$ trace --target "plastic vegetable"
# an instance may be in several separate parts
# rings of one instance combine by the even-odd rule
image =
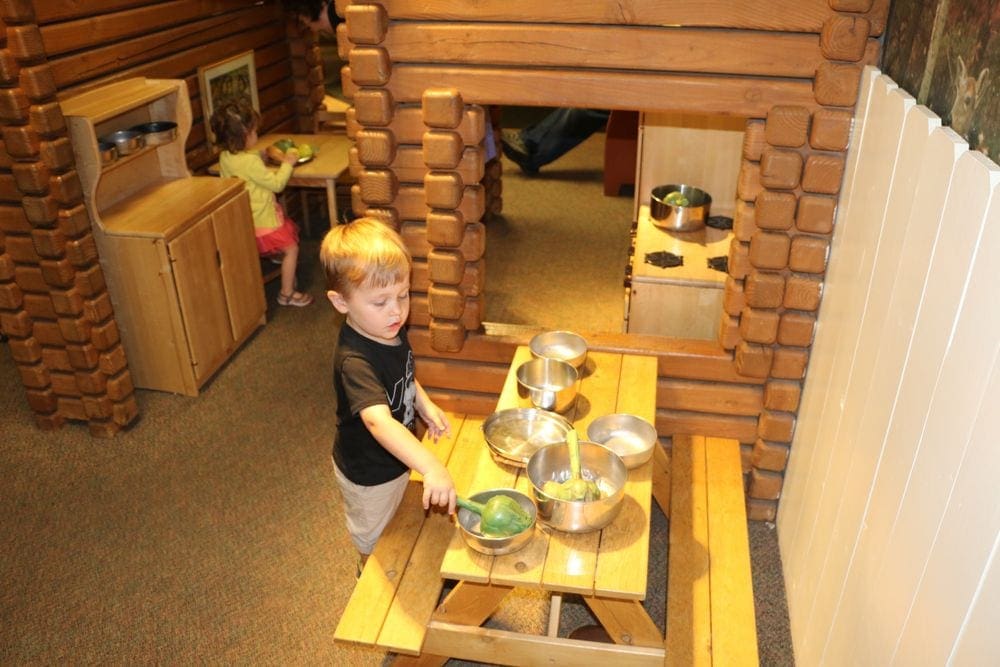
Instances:
[[[557,499],[569,501],[591,501],[600,499],[601,495],[600,488],[595,481],[582,478],[581,471],[578,437],[575,430],[570,430],[567,435],[567,443],[569,451],[571,478],[559,483],[552,481],[545,482],[542,489],[545,494]]]
[[[532,523],[532,519],[529,513],[515,500],[507,495],[496,494],[484,503],[480,503],[461,497],[457,497],[457,504],[462,507],[481,516],[480,531],[486,537],[508,537],[519,533],[530,527]]]
[[[276,146],[280,151],[287,152],[290,148],[294,148],[296,145],[294,140],[290,138],[283,138],[285,139],[280,139],[274,142],[274,146]]]

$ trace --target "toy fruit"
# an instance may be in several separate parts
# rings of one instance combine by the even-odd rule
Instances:
[[[300,159],[305,159],[310,158],[314,155],[314,151],[311,145],[302,143],[295,147],[297,151]]]
[[[506,495],[499,494],[493,496],[485,503],[480,503],[460,497],[457,498],[457,504],[462,507],[481,516],[480,530],[485,537],[506,537],[518,534],[531,526],[532,518],[516,500]]]
[[[294,148],[296,145],[294,140],[290,138],[285,138],[277,141],[272,144],[283,152],[287,152],[290,148]]]
[[[663,199],[667,203],[676,206],[688,206],[691,202],[679,191],[672,191]]]

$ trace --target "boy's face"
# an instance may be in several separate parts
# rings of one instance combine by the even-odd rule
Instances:
[[[362,286],[354,288],[348,296],[331,290],[327,293],[329,300],[338,311],[347,315],[347,321],[353,328],[366,337],[384,344],[396,344],[399,331],[405,323],[409,312],[409,278],[389,286],[381,287]]]

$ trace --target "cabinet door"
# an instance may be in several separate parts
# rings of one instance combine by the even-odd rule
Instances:
[[[226,297],[219,268],[220,262],[217,252],[211,218],[205,218],[169,243],[169,251],[173,264],[174,278],[196,381],[198,385],[220,366],[235,347],[227,309]]]
[[[266,306],[258,253],[255,240],[248,193],[244,190],[240,195],[219,208],[212,216],[216,244],[219,252],[221,276],[226,298],[232,337],[237,341],[241,341],[263,322]]]

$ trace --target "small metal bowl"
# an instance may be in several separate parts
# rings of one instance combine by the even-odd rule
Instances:
[[[552,331],[534,335],[529,344],[529,348],[532,354],[536,357],[555,359],[566,361],[579,370],[586,361],[588,349],[587,341],[577,334],[567,331]]]
[[[177,123],[170,121],[152,121],[154,122],[145,123],[131,127],[130,130],[138,132],[143,135],[145,145],[150,146],[168,143],[177,137]]]
[[[523,398],[529,398],[533,407],[563,413],[571,407],[577,396],[577,382],[579,375],[576,369],[567,362],[555,359],[535,358],[520,365],[516,372],[519,395]]]
[[[535,408],[510,408],[495,412],[483,422],[482,428],[485,439],[491,451],[514,465],[524,466],[532,454],[540,448],[554,444],[565,443],[568,432],[574,427],[563,417],[548,411]]]
[[[138,150],[144,146],[144,135],[134,130],[119,130],[99,140],[115,144],[119,156],[128,155]]]
[[[118,157],[118,153],[116,145],[111,142],[101,140],[97,142],[102,166],[105,166],[116,161]]]
[[[587,436],[589,440],[603,445],[618,454],[628,469],[636,468],[647,462],[652,456],[658,441],[657,433],[653,425],[641,418],[630,414],[619,413],[601,416],[590,423],[587,429]]]
[[[512,536],[502,537],[489,537],[482,534],[479,529],[480,516],[476,513],[460,507],[457,512],[457,521],[462,538],[470,548],[480,553],[493,556],[502,555],[513,552],[525,546],[531,539],[534,534],[535,523],[537,516],[537,510],[531,499],[526,495],[514,489],[502,488],[483,491],[470,495],[469,499],[483,504],[495,495],[506,495],[517,501],[532,517],[531,525],[526,529]]]
[[[540,449],[531,456],[526,467],[541,521],[560,531],[576,533],[588,532],[604,528],[617,516],[621,508],[628,472],[621,458],[607,447],[592,442],[580,441],[581,477],[596,482],[601,490],[601,498],[593,501],[568,501],[554,498],[542,491],[546,481],[563,482],[571,478],[568,444],[554,445]]]
[[[651,192],[650,209],[650,217],[653,225],[671,231],[685,232],[699,230],[705,227],[705,221],[708,217],[711,199],[708,193],[696,187],[684,184],[667,184],[654,187]],[[666,202],[666,198],[671,192],[679,192],[690,202],[684,206],[678,206]]]

